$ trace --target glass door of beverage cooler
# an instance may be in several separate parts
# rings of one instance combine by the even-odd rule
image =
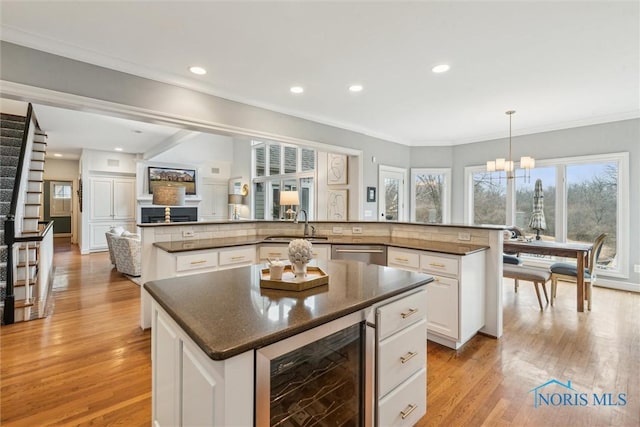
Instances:
[[[319,330],[328,324],[304,333],[258,351],[257,362],[256,426],[361,426],[365,424],[365,415],[371,406],[365,403],[370,394],[366,389],[366,327],[364,322],[359,322],[336,331],[332,331],[318,339]]]

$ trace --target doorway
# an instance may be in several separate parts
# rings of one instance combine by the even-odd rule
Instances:
[[[407,170],[402,168],[380,165],[379,168],[379,184],[380,192],[378,206],[380,221],[405,221],[405,186]]]
[[[53,232],[55,237],[72,237],[72,205],[73,183],[70,181],[63,181],[45,180],[44,191],[44,221],[54,220]]]

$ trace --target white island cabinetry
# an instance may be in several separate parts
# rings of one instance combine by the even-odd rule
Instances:
[[[153,406],[152,411],[153,425],[157,427],[180,426],[249,426],[253,424],[254,355],[252,350],[222,361],[216,361],[207,357],[202,351],[163,310],[155,301],[152,310],[152,326]]]

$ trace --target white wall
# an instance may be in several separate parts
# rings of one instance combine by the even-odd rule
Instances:
[[[70,160],[47,157],[45,163],[44,180],[51,180],[68,181],[72,182],[72,207],[71,230],[72,234],[71,243],[78,243],[78,223],[79,213],[78,196],[76,192],[78,189],[78,179],[80,175],[79,164],[79,160]]]
[[[188,164],[199,170],[201,177],[223,180],[229,179],[231,175],[231,167],[234,157],[234,145],[232,137],[207,133],[202,133],[166,151],[149,159],[150,162],[162,162],[168,164],[174,163],[181,164]],[[217,172],[213,171],[216,167],[219,171]]]

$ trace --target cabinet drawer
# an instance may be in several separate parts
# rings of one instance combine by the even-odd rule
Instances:
[[[184,271],[202,269],[216,267],[218,260],[218,253],[214,251],[205,251],[201,252],[191,253],[176,256],[176,271]]]
[[[379,401],[379,426],[413,426],[426,414],[426,368],[423,367],[420,371],[415,374],[408,380]]]
[[[429,254],[421,255],[420,264],[421,270],[427,272],[439,274],[445,274],[458,277],[458,266],[459,262],[458,258],[452,258]]]
[[[219,256],[219,265],[221,266],[237,264],[252,264],[255,259],[255,246],[245,247],[235,249],[225,250],[220,251]]]
[[[427,295],[425,289],[378,308],[378,318],[379,338],[381,340],[395,332],[421,320],[426,319]]]
[[[390,266],[394,266],[406,269],[417,271],[420,267],[420,256],[418,252],[411,251],[394,248],[389,248],[387,255],[387,264]]]
[[[379,391],[378,396],[384,396],[390,391],[406,380],[413,374],[426,366],[426,320],[423,320],[408,327],[391,336],[382,342],[379,347],[378,360],[378,377]]]
[[[329,260],[331,257],[330,253],[331,249],[330,245],[314,245],[316,244],[312,245],[312,251],[313,259],[320,260]]]
[[[259,258],[261,261],[265,261],[269,259],[274,260],[278,259],[281,260],[288,260],[288,246],[284,245],[280,245],[278,246],[261,246],[259,249]]]

